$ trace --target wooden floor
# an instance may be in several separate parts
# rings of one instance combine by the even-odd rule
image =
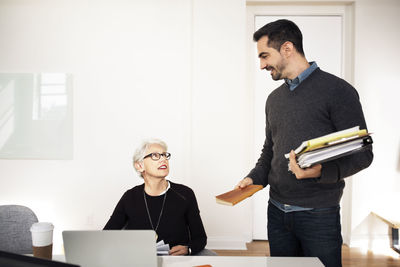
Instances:
[[[389,248],[384,252],[379,254],[371,252],[372,251],[364,252],[357,248],[350,248],[343,244],[342,253],[342,261],[343,267],[387,267],[400,267],[400,255]],[[255,241],[246,244],[248,250],[213,250],[220,256],[269,256],[269,248],[268,241]]]

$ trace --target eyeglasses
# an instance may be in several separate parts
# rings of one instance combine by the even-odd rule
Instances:
[[[151,153],[145,156],[144,157],[143,159],[150,157],[151,157],[152,160],[156,161],[160,159],[162,155],[165,159],[169,160],[171,156],[171,154],[167,152],[161,153],[154,152],[156,153]]]

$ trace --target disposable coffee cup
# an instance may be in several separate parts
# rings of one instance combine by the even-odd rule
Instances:
[[[52,259],[53,236],[53,231],[54,227],[52,223],[46,222],[39,222],[33,224],[30,229],[32,236],[32,241],[33,253],[34,257],[42,258],[47,259]]]

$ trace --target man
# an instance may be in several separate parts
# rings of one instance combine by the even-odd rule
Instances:
[[[268,208],[268,234],[271,256],[309,256],[318,257],[325,266],[341,266],[341,249],[342,243],[339,204],[345,184],[344,178],[352,175],[369,166],[373,158],[372,149],[302,169],[297,165],[293,149],[299,146],[301,142],[337,131],[357,126],[361,129],[367,129],[358,94],[354,88],[345,81],[320,69],[315,62],[308,62],[305,57],[302,45],[302,34],[296,24],[288,20],[278,20],[264,26],[254,33],[253,38],[257,45],[260,68],[270,72],[272,79],[277,80],[284,79],[285,82],[270,94],[266,103],[266,136],[261,155],[254,169],[237,186],[242,188],[251,184],[270,185],[270,198]],[[290,171],[288,171],[288,163],[284,155],[290,151]]]

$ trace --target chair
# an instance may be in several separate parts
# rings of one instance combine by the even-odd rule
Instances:
[[[217,256],[219,255],[215,252],[211,250],[207,249],[204,249],[202,250],[196,254],[194,255],[199,256]]]
[[[32,224],[38,222],[38,218],[37,217],[32,210],[24,206],[16,205],[0,205],[0,250],[10,252],[21,254],[33,254],[31,233],[30,228]]]

